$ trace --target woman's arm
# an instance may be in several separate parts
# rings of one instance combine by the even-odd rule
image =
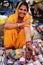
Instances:
[[[13,29],[17,27],[18,27],[18,26],[17,22],[16,24],[7,22],[4,24],[4,28],[7,29]]]
[[[31,53],[32,55],[34,50],[35,49],[33,49],[31,36],[31,31],[30,27],[24,27],[25,34],[26,42],[26,46],[27,50],[26,51],[28,50],[28,54],[30,50]]]
[[[10,29],[17,28],[21,26],[23,26],[28,23],[30,22],[25,21],[27,22],[19,23],[14,23],[16,24],[7,22],[4,24],[4,28],[6,29]]]
[[[30,26],[28,27],[24,27],[25,34],[26,40],[26,42],[31,41],[31,31]]]

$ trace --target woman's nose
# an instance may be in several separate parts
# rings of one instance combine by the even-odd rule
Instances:
[[[23,10],[20,12],[25,13],[25,11]]]

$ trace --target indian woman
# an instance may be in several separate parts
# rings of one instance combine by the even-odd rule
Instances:
[[[30,23],[31,19],[28,13],[28,4],[26,2],[22,2],[22,0],[18,5],[16,9],[16,12],[8,17],[7,21],[5,22],[4,29],[4,46],[7,50],[7,48],[13,48],[11,47],[17,48],[15,49],[21,48],[27,43],[31,43],[28,41],[31,41],[31,36]]]

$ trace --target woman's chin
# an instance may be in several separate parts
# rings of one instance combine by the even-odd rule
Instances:
[[[24,16],[22,15],[18,16],[21,18],[24,18]]]

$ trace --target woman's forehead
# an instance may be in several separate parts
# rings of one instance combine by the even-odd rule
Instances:
[[[22,8],[27,10],[27,7],[25,5],[21,5],[19,8],[19,9]]]
[[[24,5],[23,5],[19,7],[19,9],[23,9],[27,10],[27,7]]]

